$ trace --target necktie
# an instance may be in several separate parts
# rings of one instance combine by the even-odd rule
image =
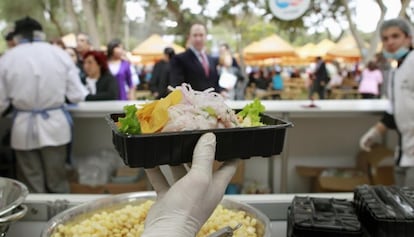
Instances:
[[[206,55],[204,53],[200,53],[201,61],[203,67],[206,75],[208,78],[209,74],[209,65],[207,61]]]

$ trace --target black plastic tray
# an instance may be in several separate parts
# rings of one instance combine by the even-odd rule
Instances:
[[[375,186],[363,185],[357,187],[354,191],[354,200],[356,208],[356,211],[363,225],[364,225],[371,236],[380,237],[395,237],[393,236],[403,237],[414,236],[414,188],[390,186]]]
[[[247,159],[254,156],[268,157],[282,153],[285,138],[286,128],[291,127],[292,123],[264,114],[261,115],[261,121],[267,125],[258,127],[234,128],[228,128],[205,130],[200,130],[177,132],[171,132],[151,134],[127,135],[119,132],[115,123],[121,117],[126,116],[123,113],[107,114],[106,118],[112,130],[113,144],[127,166],[132,167],[137,167],[152,168],[159,165],[176,165],[191,162],[194,147],[202,134],[209,132],[213,132],[216,136],[216,160],[223,161],[236,158]]]
[[[316,198],[295,196],[290,207],[288,209],[288,218],[287,237],[357,237],[364,236],[362,228],[354,209],[352,202],[345,200],[338,199]]]

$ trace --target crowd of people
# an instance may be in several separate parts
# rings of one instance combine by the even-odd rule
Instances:
[[[264,99],[336,99],[332,91],[339,90],[354,92],[351,98],[372,99],[384,97],[386,92],[383,87],[385,78],[384,71],[380,66],[378,60],[371,60],[362,68],[356,67],[357,64],[352,64],[340,66],[338,62],[325,62],[322,58],[318,57],[315,62],[306,66],[290,67],[285,67],[277,66],[252,68],[248,76],[247,88],[245,91],[245,98],[249,98],[257,97]],[[287,92],[292,84],[300,91],[296,96],[280,96]]]
[[[162,59],[158,61],[152,66],[138,66],[131,63],[128,59],[122,43],[119,39],[113,39],[106,46],[106,52],[93,49],[88,35],[84,33],[77,34],[77,47],[67,47],[59,37],[48,42],[63,49],[69,54],[79,70],[79,75],[82,83],[88,91],[87,101],[98,100],[136,100],[135,90],[147,90],[151,92],[150,98],[158,99],[166,96],[169,92],[168,86],[177,86],[184,82],[191,84],[195,90],[204,90],[212,87],[228,100],[242,100],[257,97],[263,99],[291,99],[316,98],[321,99],[332,98],[332,89],[353,89],[359,92],[359,98],[367,99],[372,98],[380,98],[386,91],[381,88],[384,80],[382,70],[381,58],[377,58],[367,63],[362,70],[356,66],[352,68],[341,66],[336,61],[326,62],[320,57],[316,57],[315,62],[305,66],[291,66],[287,67],[276,65],[265,67],[247,67],[242,69],[234,57],[228,44],[224,43],[220,45],[218,56],[212,57],[206,48],[208,31],[204,25],[196,23],[190,28],[187,40],[187,51],[177,56],[173,48],[167,46],[164,50]],[[302,92],[295,96],[284,96],[283,93],[286,89],[285,83],[297,79],[303,80],[301,88]],[[11,35],[6,35],[9,48],[16,46]],[[265,96],[269,94],[273,96]]]
[[[82,83],[89,93],[85,100],[87,101],[108,100],[136,100],[134,93],[140,81],[136,68],[126,57],[126,53],[123,47],[122,42],[118,39],[114,39],[109,42],[106,47],[106,52],[94,49],[91,44],[89,36],[85,33],[78,33],[76,39],[77,47],[67,47],[63,41],[59,38],[50,40],[49,43],[62,49],[67,53],[75,64],[79,72],[79,77]],[[8,43],[9,50],[18,44],[12,34],[8,34],[5,38]]]

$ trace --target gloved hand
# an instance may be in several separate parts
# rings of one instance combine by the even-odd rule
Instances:
[[[149,211],[145,223],[145,228],[142,237],[160,237],[164,236],[173,237],[194,237],[210,216],[223,197],[226,188],[237,168],[238,160],[226,162],[217,171],[213,173],[213,164],[215,155],[216,141],[215,135],[210,132],[201,136],[194,150],[193,157],[192,166],[189,172],[185,175],[185,170],[178,168],[172,169],[173,175],[178,181],[170,187],[159,167],[146,170],[147,175],[157,194],[157,200]],[[178,176],[186,175],[181,178]]]
[[[371,147],[376,143],[381,143],[382,135],[375,126],[373,127],[372,127],[361,137],[360,142],[360,148],[363,150],[368,152],[371,151]]]

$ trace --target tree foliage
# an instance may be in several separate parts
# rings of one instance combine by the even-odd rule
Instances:
[[[272,15],[267,4],[268,0],[223,0],[218,3],[220,7],[215,13],[208,9],[211,0],[194,0],[192,4],[198,4],[199,12],[194,12],[194,9],[184,8],[184,0],[30,0],[1,0],[0,5],[0,18],[9,25],[18,18],[28,15],[38,19],[44,27],[45,31],[50,38],[61,36],[71,32],[85,32],[90,34],[95,46],[104,45],[113,38],[131,38],[131,43],[139,42],[153,33],[176,35],[180,39],[178,43],[184,45],[190,25],[195,22],[200,22],[206,24],[212,33],[216,34],[216,41],[228,41],[238,53],[248,44],[273,33],[277,34],[295,46],[302,45],[308,42],[317,42],[325,38],[337,41],[347,32],[351,32],[365,56],[371,57],[378,42],[377,33],[363,34],[357,30],[354,19],[356,0],[312,0],[310,8],[300,18],[290,21],[283,21]],[[140,22],[133,19],[125,22],[126,16],[125,6],[127,2],[133,2],[138,4],[145,10],[145,22]],[[402,7],[400,16],[414,21],[414,2],[409,0],[400,0]],[[327,20],[336,24],[340,34],[334,36],[325,24]],[[383,20],[386,9],[382,0],[375,0],[381,9],[381,18],[379,23]],[[176,27],[169,26],[166,22],[176,22]],[[366,38],[368,38],[370,47],[365,44]]]

